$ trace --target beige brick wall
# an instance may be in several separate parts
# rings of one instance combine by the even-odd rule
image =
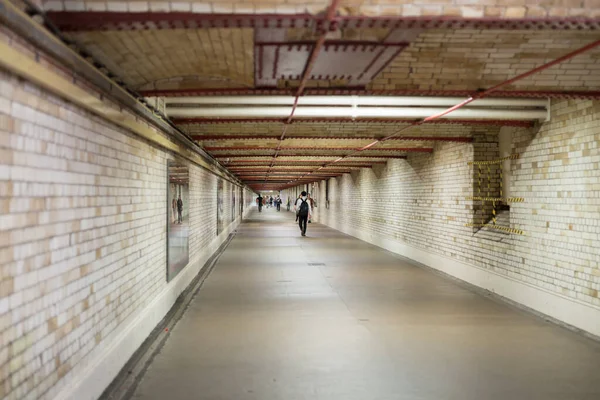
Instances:
[[[36,399],[51,399],[92,362],[91,354],[119,334],[135,315],[141,313],[158,294],[166,290],[166,163],[171,155],[78,108],[2,71],[0,78],[0,397],[7,400]],[[205,248],[216,239],[216,176],[190,163],[190,265],[206,257]],[[225,210],[230,213],[230,196],[224,196]]]
[[[329,181],[330,208],[317,207],[316,220],[344,231],[359,231],[370,237],[388,239],[460,261],[599,309],[600,274],[598,245],[600,238],[600,178],[598,140],[600,132],[600,101],[567,101],[554,101],[552,105],[552,120],[537,129],[515,129],[513,137],[513,151],[521,154],[520,159],[512,161],[511,191],[513,196],[526,198],[526,202],[512,204],[510,214],[510,225],[525,230],[525,235],[488,234],[485,229],[475,234],[464,224],[471,222],[474,203],[464,199],[473,193],[474,180],[473,167],[466,164],[481,155],[480,143],[467,144],[447,143],[436,144],[433,155],[412,155],[406,160],[393,160],[381,168],[366,169]],[[320,204],[325,204],[325,182],[320,182]]]
[[[255,202],[256,194],[252,191],[247,188],[244,188],[243,193],[244,212],[244,216],[246,216],[253,206],[255,206]]]

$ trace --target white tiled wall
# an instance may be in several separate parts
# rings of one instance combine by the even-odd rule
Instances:
[[[464,199],[476,190],[474,169],[466,162],[494,158],[498,151],[486,136],[476,137],[474,144],[442,143],[436,145],[434,154],[409,156],[408,160],[391,160],[383,168],[363,169],[353,175],[347,174],[329,182],[330,208],[318,207],[315,211],[317,221],[393,250],[467,280],[484,270],[489,282],[473,282],[583,329],[600,335],[600,199],[600,151],[598,147],[600,131],[600,101],[556,101],[552,105],[552,120],[534,129],[515,129],[513,135],[513,151],[521,154],[520,159],[512,161],[512,196],[525,198],[525,202],[512,204],[510,214],[511,226],[524,230],[526,235],[484,235],[464,226],[473,219],[473,202]],[[519,298],[526,290],[523,285],[539,290],[531,297]],[[560,302],[550,308],[537,304],[549,294],[553,296],[544,303]],[[325,182],[321,182],[319,203],[325,205]],[[489,281],[505,278],[501,287],[493,286]],[[508,282],[515,282],[521,286],[512,293]],[[577,317],[579,310],[592,318]]]
[[[231,184],[225,183],[224,206],[228,228],[220,237],[216,237],[217,176],[190,163],[190,264],[170,284],[166,283],[166,164],[171,155],[53,96],[2,71],[0,80],[0,399],[94,398],[94,390],[82,389],[92,377],[97,383],[96,392],[101,391],[168,309],[204,263],[241,219],[231,225]],[[128,343],[123,351],[115,351],[120,343]]]

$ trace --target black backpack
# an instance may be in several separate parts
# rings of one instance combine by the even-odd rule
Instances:
[[[308,217],[309,211],[309,206],[307,201],[305,200],[301,200],[302,202],[299,208],[298,215],[298,216],[303,217]]]

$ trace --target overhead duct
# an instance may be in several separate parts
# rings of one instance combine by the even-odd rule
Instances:
[[[464,98],[454,97],[393,96],[300,96],[298,100],[298,106],[314,106],[318,105],[343,106],[402,106],[417,107],[426,106],[443,107],[452,106],[464,100]],[[175,97],[165,98],[165,104],[170,105],[176,104],[197,105],[293,105],[295,101],[295,96],[203,96],[197,97],[192,96],[188,97]],[[473,101],[469,106],[474,107],[546,107],[547,103],[546,99],[498,98],[488,98]]]
[[[337,107],[330,106],[322,107],[305,107],[296,107],[294,116],[298,118],[392,118],[411,119],[424,118],[444,112],[447,108],[421,107]],[[174,118],[288,118],[293,107],[167,107],[168,116]],[[443,117],[448,119],[509,120],[544,120],[548,119],[547,101],[543,100],[544,108],[526,109],[465,107],[455,111]]]

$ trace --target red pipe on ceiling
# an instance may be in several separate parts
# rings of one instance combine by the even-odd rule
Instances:
[[[517,81],[521,80],[553,66],[563,62],[597,47],[600,46],[600,40],[597,40],[585,46],[543,65],[535,68],[527,72],[508,80],[494,86],[486,90],[478,95],[477,98],[487,97],[491,93],[495,92],[502,87],[509,85]]]
[[[299,99],[303,92],[309,77],[318,56],[325,42],[328,31],[333,31],[335,28],[334,18],[338,7],[341,0],[332,0],[325,16],[324,20],[317,22],[317,28],[322,30],[322,31],[314,46],[303,70],[302,76],[296,93],[294,103],[290,115],[286,121],[286,125],[284,125],[276,152],[273,157],[272,167],[279,154],[279,150],[283,141],[285,138],[287,127],[292,121]],[[327,23],[331,24],[326,29],[322,25]]]
[[[426,122],[440,118],[448,114],[461,108],[475,100],[483,98],[503,87],[526,78],[576,56],[594,48],[600,46],[600,39],[585,46],[545,64],[542,65],[515,77],[500,83],[482,92],[475,93],[462,102],[438,114],[426,118],[421,122]]]
[[[488,89],[481,92],[473,93],[469,98],[454,106],[449,108],[442,113],[436,114],[416,122],[401,129],[395,133],[387,137],[378,140],[355,152],[359,152],[370,148],[382,142],[392,138],[412,127],[435,120],[465,106],[474,100],[483,98],[501,88],[505,86],[526,78],[534,74],[549,68],[599,46],[600,46],[600,40],[597,40],[585,46],[569,53],[550,62],[546,63],[520,75],[500,83]],[[348,157],[358,157],[353,153],[340,158],[327,165],[334,164]]]
[[[424,120],[414,124],[412,126],[417,125],[437,119],[454,111],[463,107],[476,99],[481,99],[486,97],[490,94],[505,86],[526,78],[534,74],[549,68],[590,50],[600,46],[600,40],[597,40],[585,46],[569,53],[552,61],[537,67],[529,71],[510,79],[500,83],[486,90],[472,94],[469,98],[458,104],[448,109],[441,113],[425,118]],[[407,126],[394,134],[380,140],[384,141],[396,136],[403,131],[411,127],[411,126]]]

